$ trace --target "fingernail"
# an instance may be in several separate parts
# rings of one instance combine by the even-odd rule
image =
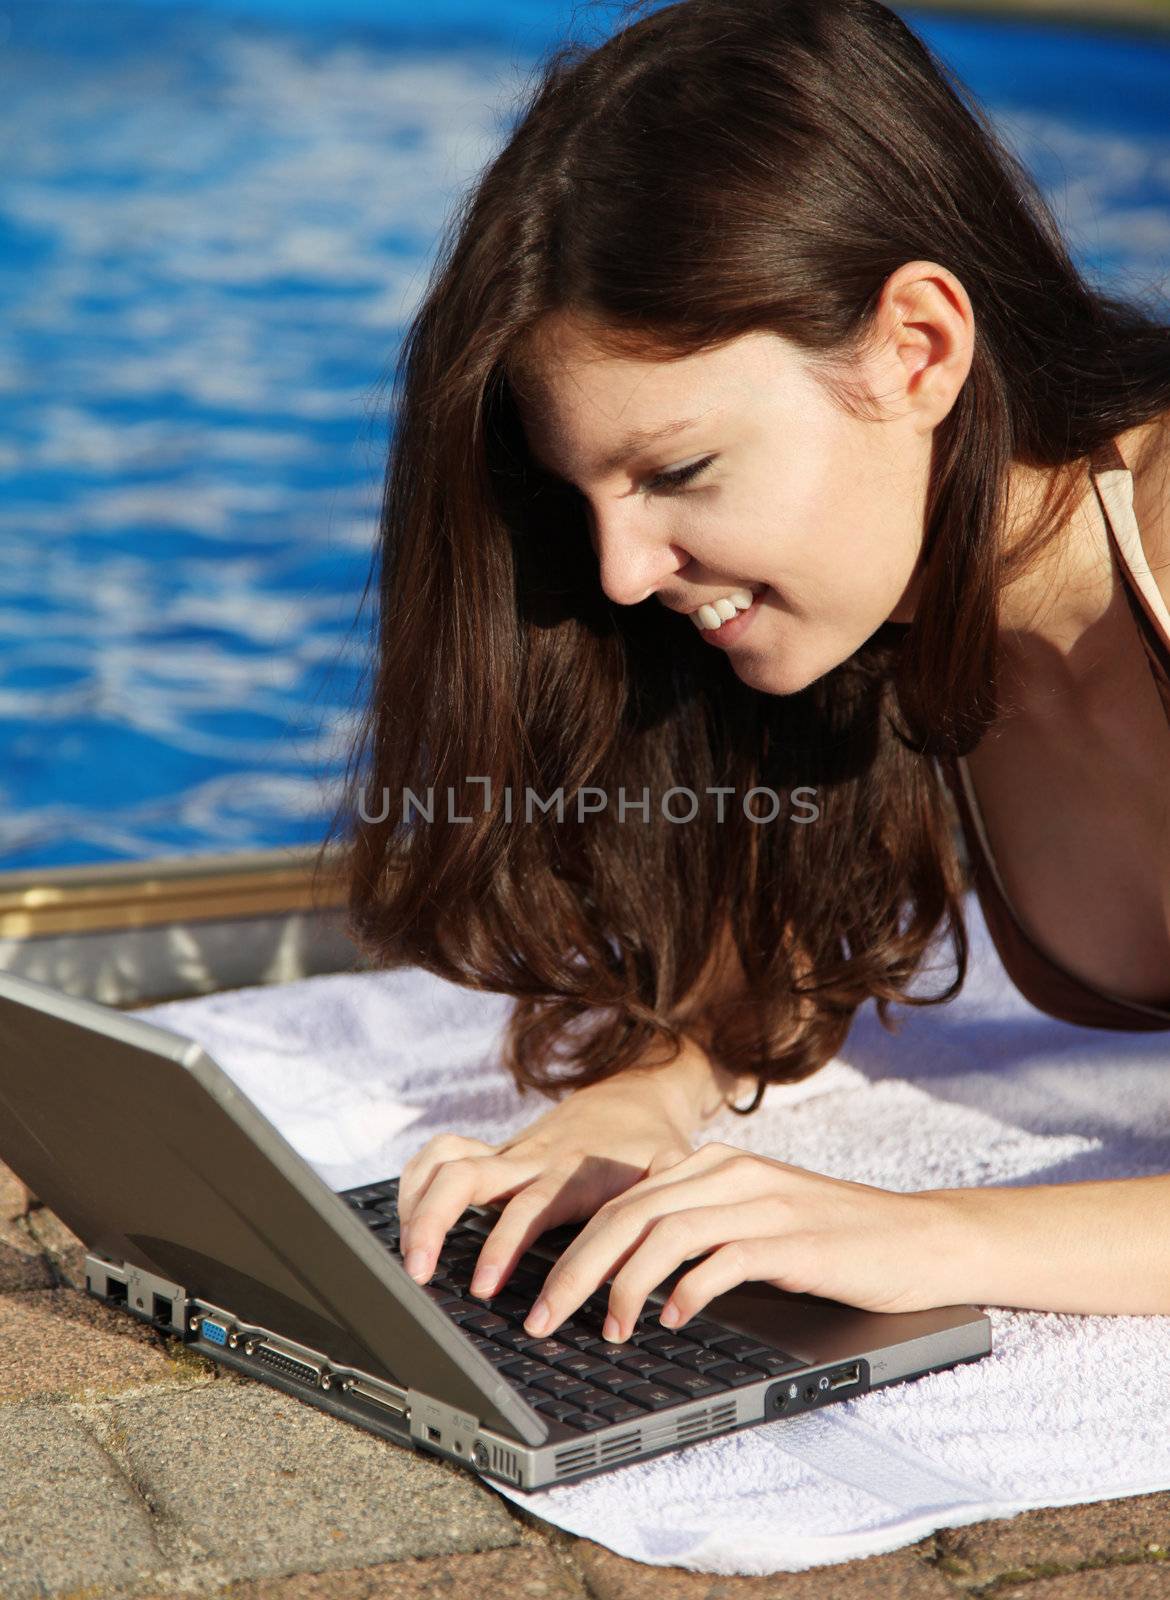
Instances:
[[[524,1324],[525,1328],[531,1333],[540,1334],[548,1326],[550,1319],[550,1308],[545,1300],[539,1299],[534,1306]]]
[[[480,1297],[487,1297],[499,1282],[500,1276],[499,1270],[491,1267],[479,1269],[474,1276],[470,1287],[473,1294]]]
[[[406,1269],[413,1278],[420,1281],[427,1275],[428,1257],[426,1250],[422,1248],[415,1248],[408,1251],[405,1262]]]
[[[614,1316],[608,1315],[603,1326],[603,1340],[614,1343],[619,1342],[620,1330],[620,1324]]]
[[[671,1328],[679,1322],[679,1310],[672,1302],[665,1305],[660,1313],[659,1319],[660,1323]]]

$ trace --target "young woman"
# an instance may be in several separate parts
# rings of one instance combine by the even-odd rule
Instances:
[[[1080,1312],[1170,1312],[1170,1178],[897,1194],[691,1137],[746,1086],[804,1079],[837,1052],[860,1005],[950,1000],[967,975],[960,823],[981,902],[1009,972],[1038,1007],[1090,1027],[1170,1029],[1170,327],[1083,281],[1038,190],[963,89],[896,15],[875,0],[676,0],[594,47],[559,50],[457,219],[406,339],[382,524],[377,658],[344,806],[352,931],[376,965],[417,964],[456,982],[516,997],[505,1063],[516,1084],[560,1101],[504,1144],[440,1133],[407,1162],[399,1190],[408,1268],[426,1282],[447,1229],[469,1203],[500,1205],[472,1289],[490,1297],[540,1231],[590,1217],[550,1274],[529,1331],[550,1334],[611,1274],[609,1337],[626,1337],[649,1290],[690,1259],[661,1320],[679,1326],[744,1278],[890,1312],[965,1301]],[[907,987],[947,936],[957,969],[936,995]]]

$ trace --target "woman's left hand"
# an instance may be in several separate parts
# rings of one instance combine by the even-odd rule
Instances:
[[[550,1317],[538,1325],[534,1307],[524,1326],[529,1333],[548,1337],[613,1273],[605,1338],[612,1342],[627,1339],[648,1294],[688,1258],[704,1257],[675,1284],[666,1307],[678,1308],[677,1320],[664,1325],[680,1327],[719,1295],[748,1280],[763,1281],[783,1290],[816,1295],[879,1312],[911,1311],[954,1303],[956,1298],[942,1276],[954,1258],[947,1231],[952,1224],[942,1191],[898,1192],[830,1177],[713,1141],[672,1164],[654,1162],[643,1179],[601,1207],[551,1268],[539,1298],[548,1302]]]

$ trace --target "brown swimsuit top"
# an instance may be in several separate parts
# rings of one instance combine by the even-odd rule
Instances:
[[[938,764],[955,800],[968,851],[973,882],[989,932],[1006,971],[1021,994],[1042,1012],[1076,1025],[1130,1031],[1170,1030],[1170,999],[1157,1006],[1114,995],[1072,974],[1044,951],[1020,921],[1009,902],[992,852],[964,757]],[[1152,577],[1133,509],[1133,479],[1115,443],[1110,442],[1090,463],[1090,471],[1113,547],[1118,551],[1125,594],[1150,663],[1158,693],[1170,725],[1170,613]]]

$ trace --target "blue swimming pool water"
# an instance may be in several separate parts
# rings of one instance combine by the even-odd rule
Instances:
[[[359,690],[365,631],[350,635],[372,548],[393,360],[449,206],[506,134],[515,83],[563,29],[573,9],[529,0],[444,0],[421,9],[377,0],[163,0],[0,3],[0,867],[19,868],[310,843],[320,836]],[[1051,196],[1083,266],[1129,295],[1165,289],[1170,252],[1170,40],[906,10],[905,15],[984,100]]]

